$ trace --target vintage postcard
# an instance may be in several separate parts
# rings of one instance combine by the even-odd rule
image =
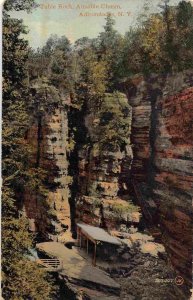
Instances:
[[[173,0],[5,0],[3,7],[3,43],[2,160],[2,216],[1,220],[2,234],[2,281],[1,296],[5,300],[192,300],[192,224],[193,168],[193,1]]]

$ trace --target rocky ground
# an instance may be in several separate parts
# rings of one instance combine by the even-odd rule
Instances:
[[[113,278],[120,284],[121,288],[120,297],[116,299],[125,300],[188,300],[189,296],[184,296],[184,294],[188,294],[184,282],[181,286],[176,284],[176,275],[168,263],[167,255],[164,248],[161,244],[155,242],[152,236],[138,232],[128,234],[130,239],[124,239],[124,241],[128,246],[120,248],[117,254],[116,262],[110,264],[110,267],[106,267],[105,269],[110,275]]]
[[[44,246],[48,244],[48,252],[55,256],[60,257],[64,260],[63,271],[60,271],[58,279],[61,283],[60,300],[98,300],[96,299],[108,300],[189,300],[190,298],[185,290],[185,284],[179,285],[176,284],[176,275],[172,269],[167,263],[168,259],[163,245],[156,243],[151,235],[143,233],[134,230],[131,232],[124,233],[118,232],[122,237],[122,243],[112,255],[109,255],[108,260],[98,255],[96,268],[93,267],[89,255],[84,253],[84,249],[80,249],[76,247],[71,250],[67,248],[62,244],[53,242],[47,243],[43,243]],[[114,290],[116,284],[119,287],[116,293]],[[108,281],[112,281],[112,285],[108,288]],[[60,250],[55,251],[53,247],[56,247]],[[78,264],[79,260],[80,268]]]
[[[133,249],[130,252],[130,260],[127,266],[116,269],[109,270],[111,276],[121,285],[121,289],[120,300],[159,300],[180,299],[177,294],[175,290],[175,284],[174,280],[175,276],[174,274],[166,264],[165,260],[147,254],[143,254],[140,252]]]

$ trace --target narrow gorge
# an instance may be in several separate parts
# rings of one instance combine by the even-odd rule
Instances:
[[[56,26],[61,35],[50,34],[55,28],[43,31],[39,28],[27,30],[24,22],[27,14],[31,12],[35,21],[40,11],[44,14],[44,6],[36,5],[35,0],[6,0],[3,11],[3,119],[2,142],[2,299],[7,300],[171,300],[192,300],[192,242],[193,153],[193,7],[191,2],[182,0],[173,5],[168,0],[154,7],[145,1],[142,14],[135,10],[135,22],[123,28],[119,17],[114,20],[114,15],[107,11],[97,30],[89,25],[85,33],[86,27],[73,23],[78,33],[76,38],[69,38],[73,18],[55,19],[55,24],[62,22],[63,26]],[[48,23],[53,24],[51,10]],[[23,20],[18,18],[17,14],[23,16]]]
[[[156,239],[159,231],[159,240],[165,247],[168,261],[177,275],[182,276],[189,287],[191,283],[191,256],[192,238],[191,234],[192,216],[190,209],[192,193],[192,117],[193,113],[192,100],[193,94],[192,87],[193,73],[186,71],[173,76],[162,77],[154,76],[149,78],[139,77],[131,78],[121,84],[119,88],[121,92],[106,94],[98,107],[91,103],[79,110],[73,107],[70,95],[62,96],[62,104],[54,103],[54,98],[51,102],[53,109],[41,115],[41,129],[38,129],[38,119],[36,115],[33,123],[25,138],[33,148],[34,160],[38,159],[40,166],[49,171],[48,179],[50,186],[50,191],[47,198],[47,209],[39,202],[35,195],[31,195],[26,191],[23,208],[30,222],[31,231],[40,233],[42,241],[49,240],[63,242],[71,241],[71,235],[76,238],[76,223],[81,222],[103,228],[112,232],[124,232],[124,228],[134,225],[142,229],[146,228]],[[42,131],[38,140],[38,130]],[[183,120],[178,119],[183,114]]]

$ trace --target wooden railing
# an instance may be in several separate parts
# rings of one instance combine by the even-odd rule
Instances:
[[[61,261],[58,259],[37,259],[36,262],[44,267],[48,269],[54,270],[58,271],[56,270],[62,269],[62,261]]]

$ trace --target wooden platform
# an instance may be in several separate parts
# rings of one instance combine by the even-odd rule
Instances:
[[[60,276],[67,277],[70,282],[77,285],[83,286],[94,289],[103,290],[113,294],[119,295],[120,291],[120,285],[116,282],[105,272],[90,264],[87,260],[80,256],[76,248],[68,249],[64,244],[56,242],[47,242],[43,243],[37,244],[37,250],[46,254],[51,258],[56,258],[61,261],[63,266],[61,271],[59,271]]]

